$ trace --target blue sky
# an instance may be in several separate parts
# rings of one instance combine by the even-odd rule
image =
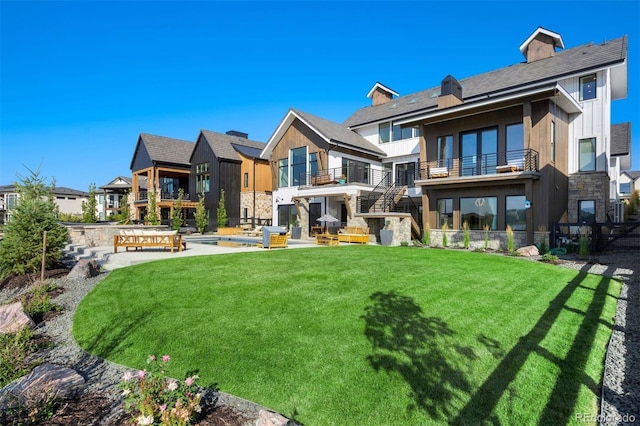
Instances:
[[[223,132],[232,129],[249,133],[251,139],[266,142],[291,106],[340,123],[358,108],[371,104],[366,95],[377,80],[402,95],[437,86],[448,73],[460,79],[523,61],[519,46],[539,26],[560,33],[567,48],[629,35],[629,96],[612,104],[613,123],[632,121],[633,170],[640,170],[639,76],[640,1],[466,2],[358,2],[140,1],[0,1],[0,184],[9,184],[38,166],[45,179],[55,178],[57,185],[86,191],[92,182],[101,187],[119,175],[131,176],[129,168],[138,135],[142,132],[194,141],[201,129]]]

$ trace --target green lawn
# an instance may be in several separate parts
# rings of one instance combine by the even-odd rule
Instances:
[[[336,247],[271,251],[172,259],[115,270],[81,302],[74,319],[73,335],[85,350],[130,367],[143,368],[148,354],[171,354],[171,375],[182,378],[186,371],[198,370],[204,385],[216,384],[221,390],[256,402],[302,421],[305,425],[508,424],[576,424],[576,413],[597,414],[605,350],[610,334],[621,284],[614,280],[521,259],[461,251],[373,246],[342,246]]]

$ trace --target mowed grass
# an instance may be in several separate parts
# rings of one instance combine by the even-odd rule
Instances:
[[[75,314],[73,332],[80,345],[88,351],[118,363],[142,370],[148,354],[169,354],[172,358],[169,374],[181,379],[187,371],[197,370],[204,385],[216,385],[220,390],[245,398],[293,417],[306,425],[507,424],[576,424],[583,414],[597,415],[605,351],[611,330],[621,283],[607,278],[515,258],[449,250],[370,246],[342,246],[169,259],[115,270],[82,301]]]

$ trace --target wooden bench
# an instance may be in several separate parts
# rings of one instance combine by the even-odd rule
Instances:
[[[507,163],[509,164],[498,166],[496,166],[496,172],[499,173],[515,172],[524,170],[524,165],[525,161],[522,157],[521,159],[512,160]]]
[[[187,246],[182,240],[182,236],[175,231],[133,231],[123,231],[118,235],[114,235],[114,253],[117,253],[118,247],[124,247],[127,252],[131,247],[135,250],[141,250],[145,247],[169,249],[173,253],[176,248],[178,252]]]
[[[432,167],[434,168],[430,168],[430,177],[433,178],[439,178],[448,177],[449,175],[448,168],[446,167]]]
[[[273,233],[269,235],[269,245],[268,249],[275,248],[288,248],[288,235],[284,234],[285,235],[275,234]],[[257,243],[257,247],[265,248],[262,241]]]
[[[338,231],[337,237],[340,242],[353,243],[367,244],[369,241],[369,229],[366,227],[346,227]]]
[[[315,238],[315,244],[318,245],[336,246],[339,245],[339,240],[337,235],[330,234],[326,233],[328,234],[317,234]]]
[[[312,185],[314,186],[330,184],[337,183],[336,180],[332,179],[332,178],[329,173],[323,173],[316,176],[312,176],[311,181]]]

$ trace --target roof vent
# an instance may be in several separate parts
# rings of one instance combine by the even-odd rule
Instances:
[[[225,133],[230,136],[234,136],[246,139],[248,139],[248,133],[246,133],[238,131],[232,130],[230,130]]]
[[[441,92],[438,98],[438,109],[452,107],[463,103],[462,92],[462,86],[453,76],[449,75],[443,79],[441,83]]]

